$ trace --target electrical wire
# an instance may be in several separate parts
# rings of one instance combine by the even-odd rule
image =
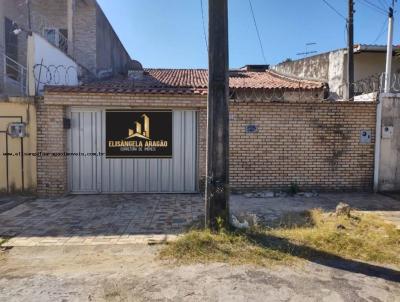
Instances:
[[[371,6],[377,9],[378,10],[379,10],[385,13],[386,11],[385,9],[377,5],[369,0],[361,0],[364,1],[366,3],[367,3]]]
[[[203,0],[200,0],[201,15],[202,19],[203,34],[206,47],[207,53],[209,49],[208,46],[208,42],[206,30],[205,19],[204,15]]]
[[[346,21],[347,21],[347,18],[342,14],[333,6],[326,0],[322,0],[325,4],[339,16]]]
[[[373,42],[373,44],[377,42],[386,31],[385,28],[386,30],[386,26],[388,22],[388,21],[386,18],[385,20],[381,28],[381,29],[376,38]]]
[[[367,6],[371,9],[379,13],[386,15],[387,13],[387,11],[386,11],[380,7],[376,5],[368,0],[360,0],[363,1],[359,3],[361,3],[366,6]]]
[[[383,0],[379,0],[380,4],[381,2],[382,8],[382,9],[387,10],[387,7],[390,5],[386,4],[388,3]]]
[[[254,24],[258,38],[259,44],[260,46],[260,50],[265,64],[267,64],[267,63],[263,46],[260,34],[257,23],[254,12],[253,7],[251,0],[249,0],[249,3],[252,16]]]

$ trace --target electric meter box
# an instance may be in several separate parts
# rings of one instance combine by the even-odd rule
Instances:
[[[388,139],[392,138],[393,134],[393,126],[384,126],[383,129],[382,134],[382,138],[384,139]]]
[[[360,143],[363,144],[370,144],[371,142],[371,130],[367,129],[368,130],[361,130],[360,133]]]
[[[26,125],[25,123],[15,122],[14,123],[10,123],[8,126],[8,135],[9,135],[13,138],[22,138],[26,136]]]

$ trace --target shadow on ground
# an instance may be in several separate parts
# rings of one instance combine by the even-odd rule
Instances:
[[[282,238],[265,234],[248,234],[249,238],[260,247],[269,249],[289,254],[321,265],[354,273],[361,274],[372,277],[375,277],[394,282],[400,282],[400,271],[385,267],[359,261],[348,259],[309,247],[302,245],[298,245],[284,238]]]

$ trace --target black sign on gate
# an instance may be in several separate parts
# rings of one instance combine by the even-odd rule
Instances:
[[[106,110],[106,158],[172,158],[172,111],[160,111],[120,110]]]

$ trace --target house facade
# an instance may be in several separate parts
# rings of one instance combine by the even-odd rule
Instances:
[[[27,189],[42,195],[152,192],[157,193],[191,193],[201,191],[206,180],[207,112],[208,71],[204,69],[143,69],[139,62],[131,60],[96,2],[91,0],[57,0],[48,5],[47,1],[34,0],[22,1],[9,8],[10,1],[0,2],[7,30],[3,29],[3,94],[5,101],[0,104],[4,119],[0,120],[0,146],[0,190]],[[373,185],[376,114],[376,102],[330,102],[325,98],[330,93],[324,80],[307,80],[270,70],[265,66],[248,66],[242,69],[231,70],[229,75],[230,167],[229,179],[232,190],[272,189],[277,190],[287,189],[293,183],[304,189],[335,190],[371,190]],[[36,11],[49,18],[38,18]],[[10,84],[16,84],[17,89],[10,88]]]
[[[38,109],[38,148],[43,156],[38,157],[38,193],[46,195],[56,195],[68,193],[129,193],[138,192],[171,193],[191,193],[201,191],[205,181],[206,167],[207,100],[207,70],[144,69],[132,71],[129,78],[119,78],[78,86],[49,86]],[[271,189],[277,190],[286,189],[294,182],[302,188],[326,190],[368,190],[372,189],[374,157],[374,135],[376,102],[329,102],[324,99],[324,83],[286,77],[269,70],[250,71],[246,70],[232,70],[229,77],[230,89],[229,116],[230,124],[230,185],[233,190]],[[367,140],[360,139],[364,132],[369,134]],[[142,139],[134,137],[134,133],[142,133]]]
[[[37,160],[37,140],[40,136],[36,118],[39,100],[43,97],[45,85],[79,85],[85,82],[125,74],[132,60],[96,1],[92,0],[0,0],[0,192],[30,191],[36,192],[38,171]]]
[[[333,51],[316,55],[301,59],[290,61],[285,61],[270,68],[282,74],[292,76],[323,81],[329,84],[330,98],[336,100],[345,98],[347,78],[347,49],[339,49]],[[367,45],[359,44],[354,46],[354,71],[355,89],[356,95],[366,94],[372,92],[377,92],[381,86],[381,75],[385,72],[386,52],[386,46],[376,45]],[[397,75],[400,71],[400,62],[397,58],[394,51],[393,56],[392,73]],[[399,47],[394,47],[395,52]]]

